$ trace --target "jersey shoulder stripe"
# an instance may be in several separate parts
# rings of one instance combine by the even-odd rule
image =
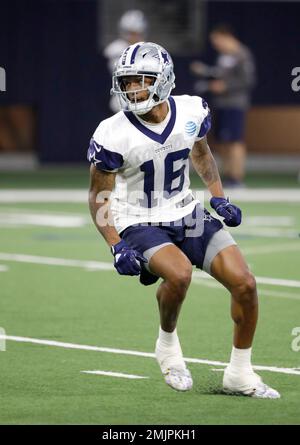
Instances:
[[[102,170],[106,171],[115,172],[123,166],[124,160],[122,155],[116,152],[111,151],[107,149],[103,146],[99,144],[92,138],[90,144],[88,151],[88,161],[94,164],[98,170]]]
[[[127,120],[124,116],[124,112],[120,112],[106,119],[101,122],[95,131],[90,142],[87,154],[88,161],[94,164],[98,170],[102,170],[106,171],[115,172],[123,166],[124,162],[124,153],[126,150],[126,137],[125,139]]]

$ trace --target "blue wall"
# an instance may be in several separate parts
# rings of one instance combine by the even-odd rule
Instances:
[[[300,104],[300,96],[291,90],[291,72],[293,67],[300,65],[300,29],[299,25],[300,15],[300,3],[286,1],[266,2],[245,2],[209,2],[208,13],[210,24],[226,21],[232,25],[240,39],[251,48],[256,58],[258,75],[258,81],[253,100],[255,104]]]
[[[46,162],[85,162],[86,150],[91,135],[100,121],[109,115],[107,105],[109,97],[110,77],[106,68],[106,60],[97,52],[96,1],[45,1],[29,0],[23,1],[1,1],[0,30],[0,66],[5,67],[7,78],[7,92],[0,94],[0,101],[4,104],[24,103],[33,105],[38,110],[38,147],[40,160]],[[252,48],[257,60],[259,82],[253,97],[255,104],[299,104],[300,96],[291,90],[291,69],[300,65],[299,49],[300,45],[299,19],[300,15],[300,3],[210,2],[207,7],[208,15],[208,30],[214,23],[226,21],[230,22],[242,40]],[[193,92],[194,79],[190,76],[188,68],[191,59],[184,57],[174,57],[177,79],[177,94]],[[210,61],[215,56],[207,44],[207,52],[198,56]]]

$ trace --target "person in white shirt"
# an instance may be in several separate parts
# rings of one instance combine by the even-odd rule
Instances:
[[[125,12],[121,17],[118,24],[119,37],[107,45],[104,49],[103,53],[107,60],[108,71],[112,74],[116,63],[124,50],[129,46],[144,39],[148,28],[148,23],[144,14],[141,10],[132,9]],[[119,103],[115,96],[111,96],[109,104],[111,110],[114,114],[120,110]]]

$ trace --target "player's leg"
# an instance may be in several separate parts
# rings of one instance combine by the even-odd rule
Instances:
[[[236,109],[224,109],[219,111],[218,115],[217,136],[221,145],[220,153],[222,164],[222,171],[224,179],[224,186],[230,186],[232,187],[241,185],[243,181],[245,173],[246,150],[246,146],[244,142],[244,135],[246,112],[241,109]]]
[[[191,263],[184,253],[173,244],[173,237],[176,236],[176,229],[172,228],[155,226],[141,226],[129,226],[122,234],[122,238],[126,241],[129,246],[142,253],[148,261],[143,267],[141,273],[142,283],[146,285],[154,283],[160,277],[164,280],[159,287],[157,293],[157,297],[159,305],[162,329],[168,332],[172,332],[176,327],[176,323],[182,302],[184,298],[191,279],[192,267]],[[146,270],[147,274],[143,275]]]
[[[225,186],[227,183],[230,177],[231,167],[228,154],[229,153],[230,145],[229,143],[224,142],[218,144],[218,155],[219,153],[221,163],[220,168],[222,175],[222,180]]]
[[[152,257],[149,263],[150,271],[163,278],[163,282],[160,285],[157,291],[157,298],[160,314],[160,320],[162,329],[167,332],[172,332],[176,327],[177,320],[182,303],[184,299],[191,280],[192,266],[190,262],[183,252],[174,245],[168,245],[156,252]]]
[[[149,262],[142,265],[140,280],[144,285],[149,285],[155,283],[160,276],[163,280],[157,291],[157,297],[159,308],[161,324],[159,331],[159,336],[156,345],[156,356],[166,382],[175,389],[186,391],[192,387],[192,379],[190,374],[185,365],[179,340],[177,335],[176,324],[182,303],[185,297],[191,279],[192,267],[190,262],[184,253],[174,245],[173,238],[176,234],[176,229],[170,227],[166,227],[142,225],[128,227],[122,234],[122,238],[126,241],[128,245],[142,253]]]
[[[234,336],[233,343],[236,348],[250,348],[252,344],[258,316],[258,302],[255,279],[248,267],[240,251],[236,245],[234,245],[222,250],[214,257],[211,266],[211,275],[224,285],[228,289],[231,294],[231,315],[234,322]]]
[[[244,179],[245,173],[246,150],[246,146],[243,142],[236,141],[238,142],[232,142],[225,145],[227,145],[226,149],[227,153],[224,152],[223,163],[224,161],[224,170],[226,177],[232,180],[232,185],[237,185],[242,183]]]
[[[267,398],[276,398],[280,397],[278,392],[269,387],[263,383],[258,375],[254,373],[251,363],[251,349],[258,316],[258,302],[255,278],[250,271],[240,251],[237,246],[233,245],[225,248],[218,252],[211,262],[210,269],[211,275],[224,285],[228,289],[231,294],[231,313],[234,325],[233,347],[229,366],[225,369],[223,382],[224,388],[230,392],[238,392],[256,397]],[[220,231],[217,236],[222,236],[222,231]]]
[[[177,332],[176,326],[181,307],[191,280],[192,266],[190,262],[183,252],[174,245],[167,245],[155,252],[149,260],[149,267],[151,271],[163,279],[157,291],[157,298],[160,316],[160,328],[155,350],[157,360],[166,381],[172,388],[183,391],[188,390],[192,388],[192,378],[189,371],[184,363],[183,356]]]

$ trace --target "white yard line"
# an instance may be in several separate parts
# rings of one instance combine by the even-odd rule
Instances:
[[[254,227],[252,226],[257,227],[257,226],[262,227],[290,227],[294,225],[295,223],[295,218],[290,216],[247,216],[243,218],[243,226]]]
[[[206,279],[207,278],[202,277],[200,278],[194,275],[198,272],[194,272],[193,274],[192,283],[195,284],[199,285],[203,285],[207,287],[216,289],[223,290],[224,292],[224,288],[218,281],[214,280],[214,281]]]
[[[88,199],[88,189],[28,189],[8,189],[0,191],[0,203],[26,203],[40,202],[44,203],[48,202],[60,203],[64,202],[73,203],[87,203]],[[225,194],[230,194],[231,201],[250,202],[273,202],[296,203],[300,203],[300,190],[296,188],[284,188],[286,189],[274,188],[269,189],[263,188],[259,188],[257,189],[242,189],[238,190],[232,189],[225,190]],[[205,197],[208,202],[209,199],[209,193],[205,190]],[[195,190],[195,192],[203,192],[203,190]]]
[[[64,214],[60,215],[48,213],[49,214],[40,214],[36,212],[23,212],[19,213],[13,212],[0,212],[0,227],[19,227],[31,225],[36,226],[56,227],[61,228],[73,228],[82,227],[91,223],[90,219],[86,216],[68,215]]]
[[[296,280],[291,280],[274,278],[264,277],[255,276],[257,284],[265,284],[277,286],[287,287],[300,288],[300,281]],[[197,280],[206,279],[213,279],[211,276],[206,273],[202,271],[194,271],[193,274],[193,278],[196,278]],[[0,255],[0,260],[1,258],[1,253]]]
[[[25,337],[5,335],[0,335],[0,339],[5,340],[18,342],[25,343],[38,344],[42,345],[59,347],[69,349],[86,350],[90,351],[105,352],[109,353],[143,357],[151,358],[155,358],[155,353],[150,353],[130,350],[122,349],[109,348],[94,346],[61,342],[51,340],[39,339]],[[293,368],[284,368],[272,366],[268,366],[254,365],[253,368],[257,370],[273,372],[300,376],[300,370]],[[204,359],[190,358],[184,358],[185,362],[192,363],[219,366],[227,366],[228,363],[217,361],[213,361]]]
[[[29,255],[19,254],[15,254],[0,252],[0,261],[11,261],[27,263],[49,265],[57,266],[78,267],[90,270],[103,270],[107,271],[111,270],[115,270],[113,264],[109,263],[94,261],[77,260],[60,258]],[[258,284],[263,284],[286,287],[300,288],[300,281],[265,277],[260,277],[256,276],[256,280]],[[209,275],[202,271],[194,271],[193,278],[204,279],[214,279]]]
[[[241,249],[242,251],[245,255],[252,255],[267,254],[277,252],[296,251],[300,251],[300,240],[295,244],[294,242],[273,244],[253,247],[246,247]]]
[[[122,373],[112,372],[97,370],[93,371],[79,371],[82,373],[100,375],[114,377],[130,379],[147,379],[150,377],[144,376],[134,375]]]
[[[293,229],[279,228],[273,227],[275,228],[257,227],[244,227],[243,225],[233,230],[229,230],[233,236],[239,236],[250,237],[248,236],[259,238],[283,238],[297,240],[299,243],[299,231]]]
[[[4,272],[8,271],[9,267],[8,269],[8,266],[4,265],[0,265],[0,272]]]
[[[255,277],[258,284],[263,284],[277,286],[287,287],[296,288],[300,288],[300,281],[296,280],[279,279],[266,277],[257,277],[258,276]]]
[[[34,264],[39,264],[57,266],[78,267],[91,270],[115,270],[113,264],[109,263],[94,261],[89,261],[68,259],[30,255],[18,254],[14,254],[4,253],[0,252],[0,260]]]
[[[300,294],[297,295],[292,293],[286,292],[279,292],[271,290],[263,289],[259,289],[258,292],[259,296],[266,296],[289,299],[296,300],[300,301]]]
[[[258,289],[258,295],[261,296],[268,296],[287,299],[296,300],[300,301],[300,294],[298,295],[293,293],[287,292],[282,292],[264,289],[260,287]],[[211,281],[206,279],[195,277],[192,282],[197,285],[201,285],[207,287],[217,289],[223,291],[224,291],[224,288],[219,282],[215,281]]]
[[[68,216],[72,216],[89,218],[91,220],[88,213],[84,211],[76,211],[72,209],[69,210],[67,209],[58,210],[53,208],[54,209],[49,209],[45,208],[41,209],[39,207],[38,211],[36,208],[30,206],[18,207],[13,207],[10,205],[3,204],[0,208],[1,212],[10,213],[8,214],[15,213],[20,214],[20,215],[28,213],[30,214],[39,212],[37,213],[40,215],[45,215]]]
[[[286,188],[288,189],[272,188],[267,189],[265,188],[258,188],[256,189],[231,189],[225,190],[225,195],[229,194],[230,198],[232,202],[236,201],[245,202],[253,202],[257,203],[262,202],[280,202],[289,203],[300,202],[300,188]]]
[[[47,189],[14,189],[8,189],[6,190],[0,190],[0,203],[51,203],[88,203],[88,189],[55,189],[51,190]]]

